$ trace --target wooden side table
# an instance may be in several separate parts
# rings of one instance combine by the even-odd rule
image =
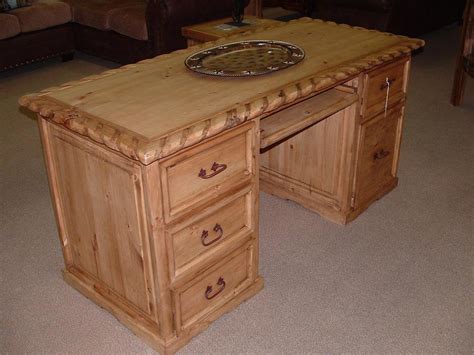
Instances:
[[[187,40],[188,47],[197,44],[215,40],[228,36],[255,30],[264,27],[279,23],[280,21],[269,19],[264,19],[252,16],[245,16],[244,22],[249,25],[240,27],[229,25],[228,23],[232,21],[231,17],[195,25],[187,26],[182,28],[182,34]]]

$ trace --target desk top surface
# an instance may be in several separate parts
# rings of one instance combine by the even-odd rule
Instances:
[[[287,23],[276,24],[265,30],[241,35],[238,39],[265,39],[286,41],[302,47],[306,53],[305,59],[294,67],[262,76],[239,78],[212,77],[191,72],[183,64],[186,57],[200,49],[235,41],[235,36],[178,51],[102,73],[21,98],[20,103],[44,118],[56,122],[145,164],[150,163],[246,121],[262,115],[301,98],[323,90],[356,75],[399,57],[407,55],[413,50],[423,46],[424,41],[358,28],[305,18]]]

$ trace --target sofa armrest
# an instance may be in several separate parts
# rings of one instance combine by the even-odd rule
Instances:
[[[146,15],[147,21],[148,35],[152,45],[154,54],[168,53],[174,50],[186,47],[186,41],[181,34],[181,27],[226,17],[230,17],[232,12],[233,0],[148,0],[147,11]],[[245,0],[245,6],[249,4],[249,0]]]

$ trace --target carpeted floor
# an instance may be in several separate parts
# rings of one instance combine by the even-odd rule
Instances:
[[[265,279],[265,288],[261,293],[217,321],[205,332],[189,343],[180,354],[206,353],[213,354],[243,353],[270,354],[319,353],[445,353],[471,354],[473,347],[472,301],[473,297],[473,164],[474,82],[470,80],[464,106],[453,108],[449,101],[459,28],[447,28],[426,36],[426,51],[414,58],[399,171],[400,183],[398,188],[375,204],[354,222],[345,227],[334,225],[294,203],[261,194],[261,272]],[[65,284],[61,278],[62,259],[35,120],[21,113],[16,103],[18,96],[98,72],[114,65],[80,55],[72,62],[51,61],[0,74],[0,353],[89,354],[154,353],[151,349],[106,312]]]

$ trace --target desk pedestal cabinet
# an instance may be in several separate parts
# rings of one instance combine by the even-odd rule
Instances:
[[[39,121],[66,266],[64,277],[66,281],[115,315],[122,322],[160,351],[172,353],[209,325],[211,321],[253,295],[263,287],[262,279],[258,275],[258,159],[256,122],[250,122],[164,160],[145,166],[110,151],[78,135],[40,119]]]

